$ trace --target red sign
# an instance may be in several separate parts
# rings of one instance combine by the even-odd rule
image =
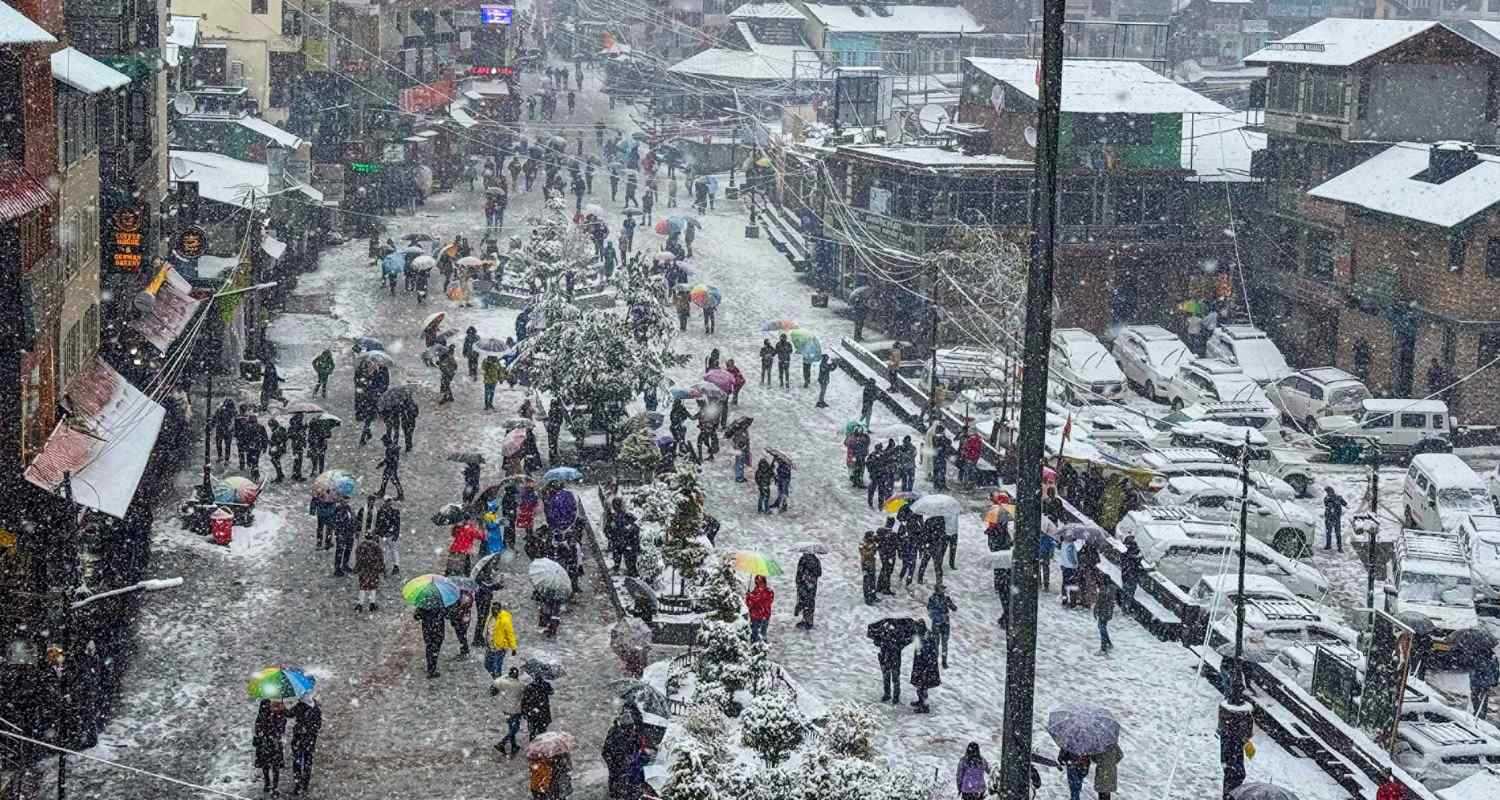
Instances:
[[[515,73],[514,68],[507,66],[471,66],[468,71],[468,75],[476,76],[513,77]]]
[[[444,107],[453,100],[456,93],[456,85],[454,80],[450,78],[424,85],[416,86],[402,90],[399,99],[399,109],[405,113],[421,113]]]

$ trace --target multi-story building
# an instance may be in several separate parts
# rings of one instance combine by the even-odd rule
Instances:
[[[803,35],[815,50],[826,51],[825,61],[841,66],[886,66],[897,72],[923,74],[956,72],[964,49],[963,36],[983,33],[985,27],[967,10],[958,4],[896,4],[851,2],[847,3],[818,3],[790,0],[790,5],[803,13]]]
[[[1242,228],[1241,248],[1253,267],[1249,284],[1257,317],[1294,361],[1307,366],[1334,363],[1372,380],[1375,390],[1405,397],[1422,388],[1421,374],[1430,364],[1416,356],[1433,340],[1445,342],[1434,349],[1443,368],[1458,371],[1465,334],[1443,332],[1456,320],[1482,321],[1471,308],[1446,302],[1443,295],[1411,295],[1413,284],[1395,262],[1397,275],[1377,270],[1368,246],[1368,226],[1350,227],[1357,215],[1308,191],[1341,177],[1400,142],[1418,144],[1454,140],[1495,146],[1500,115],[1492,87],[1500,80],[1500,42],[1483,23],[1404,20],[1327,19],[1274,42],[1245,60],[1268,68],[1264,125],[1268,147],[1257,155],[1253,173],[1267,182],[1258,223]]]
[[[194,55],[193,76],[196,86],[236,86],[246,88],[256,110],[267,119],[277,123],[286,121],[306,60],[303,45],[304,20],[299,5],[278,0],[250,0],[244,3],[215,0],[179,0],[172,6],[175,14],[199,16],[200,45]]]

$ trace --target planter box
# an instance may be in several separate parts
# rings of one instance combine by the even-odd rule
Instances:
[[[750,225],[746,225],[745,230],[745,237],[748,239],[756,239],[760,238],[760,226],[752,224]]]
[[[814,293],[811,298],[811,305],[815,308],[827,308],[829,303],[829,295],[821,293]]]
[[[690,647],[696,644],[696,638],[699,625],[697,621],[688,622],[664,620],[659,619],[651,624],[653,635],[652,640],[653,644]]]

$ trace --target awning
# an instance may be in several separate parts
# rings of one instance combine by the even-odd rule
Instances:
[[[262,250],[274,260],[279,260],[285,252],[287,245],[283,242],[270,235],[266,235],[263,239],[261,244]]]
[[[52,76],[57,80],[79,91],[90,94],[122,88],[130,83],[130,78],[105,64],[71,47],[67,47],[50,54]]]
[[[76,377],[67,387],[66,396],[69,412],[53,431],[41,451],[23,473],[28,481],[46,491],[55,493],[63,482],[64,473],[71,473],[71,488],[75,502],[118,518],[123,518],[133,498],[162,426],[166,410],[134,387],[98,357],[90,369]]]
[[[0,45],[18,45],[57,42],[56,38],[30,19],[4,2],[0,2]]]
[[[456,107],[452,107],[449,111],[450,117],[461,127],[466,129],[475,127],[478,123],[474,118],[463,109]]]
[[[2,161],[0,165],[0,222],[10,222],[36,210],[49,206],[54,198],[44,185],[26,173],[18,161]]]
[[[166,353],[192,319],[203,301],[191,296],[192,286],[174,269],[168,266],[163,268],[151,285],[155,287],[154,293],[149,288],[147,292],[155,297],[149,311],[130,325],[162,353]]]
[[[137,55],[112,55],[100,57],[100,60],[113,69],[126,75],[133,81],[147,79],[154,73],[156,66],[156,59]]]

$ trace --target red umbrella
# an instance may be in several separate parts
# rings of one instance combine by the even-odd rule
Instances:
[[[658,220],[655,226],[655,231],[660,235],[668,235],[670,231],[670,222],[665,218]]]
[[[725,370],[717,369],[713,369],[704,373],[703,380],[716,386],[728,394],[733,392],[735,381],[733,376]]]

